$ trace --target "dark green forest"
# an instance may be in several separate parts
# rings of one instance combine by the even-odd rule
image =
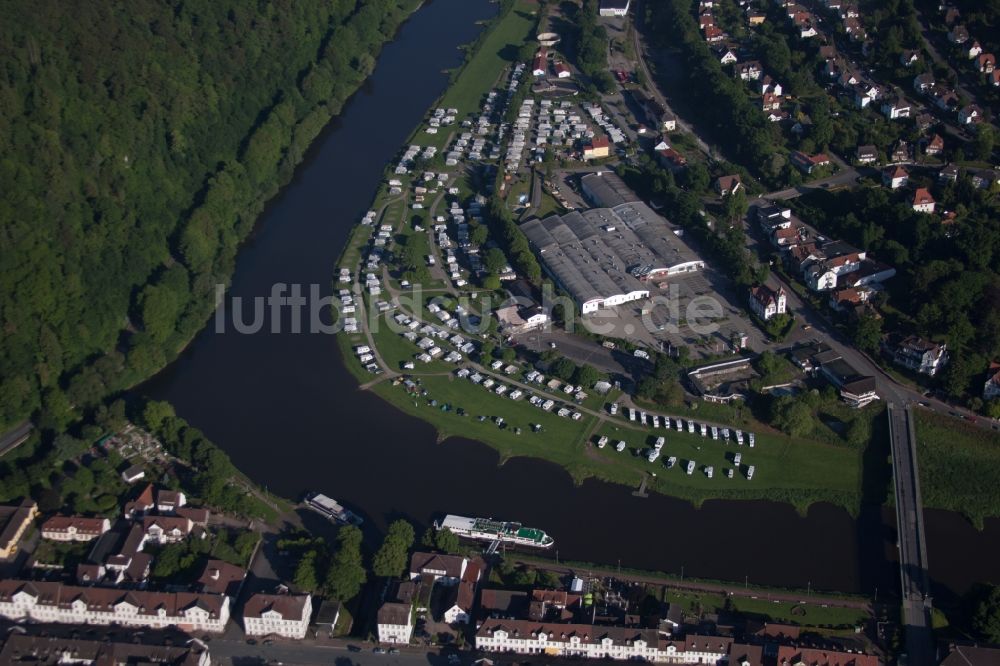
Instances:
[[[214,284],[228,282],[237,249],[267,200],[287,181],[312,140],[372,70],[377,53],[418,0],[354,0],[249,2],[198,0],[64,3],[52,0],[3,2],[0,35],[0,314],[4,338],[0,350],[0,429],[35,414],[40,426],[56,430],[101,399],[150,375],[177,354],[213,310]]]

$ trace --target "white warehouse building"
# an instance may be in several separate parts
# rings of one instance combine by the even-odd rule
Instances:
[[[676,228],[635,196],[615,174],[589,174],[583,178],[583,188],[588,197],[603,207],[527,221],[521,228],[549,274],[577,303],[584,315],[649,297],[652,284],[671,276],[703,269],[705,265],[675,232]]]

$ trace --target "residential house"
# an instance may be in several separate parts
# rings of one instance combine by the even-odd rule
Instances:
[[[971,104],[964,107],[959,111],[958,116],[959,123],[965,125],[976,124],[984,121],[982,109],[977,105]]]
[[[529,620],[501,620],[486,620],[476,632],[475,646],[478,651],[543,655],[554,657],[610,658],[622,660],[655,661],[663,660],[656,629],[631,629],[623,627],[552,623],[540,623]]]
[[[141,523],[147,541],[161,544],[176,543],[185,539],[191,532],[193,525],[189,519],[178,516],[144,516]]]
[[[686,167],[686,158],[673,148],[665,148],[656,152],[658,161],[663,167],[675,172],[680,170]]]
[[[716,25],[714,19],[714,17],[710,11],[706,11],[701,13],[699,17],[699,30],[703,30],[707,27]]]
[[[206,562],[204,569],[196,582],[202,592],[217,594],[224,594],[232,598],[236,598],[246,576],[246,571],[240,567],[221,560],[211,559]]]
[[[121,473],[121,477],[126,483],[131,484],[137,482],[145,477],[145,470],[139,465],[132,465],[126,469]]]
[[[402,603],[388,602],[382,604],[377,613],[377,630],[379,643],[408,644],[412,636],[413,630],[413,618],[412,607],[408,604]]]
[[[808,155],[800,151],[793,151],[790,157],[792,164],[804,173],[811,174],[817,169],[831,164],[829,157],[822,153],[814,155]]]
[[[860,82],[860,77],[855,72],[845,67],[841,72],[838,78],[838,84],[845,89],[851,89]]]
[[[983,52],[982,46],[977,40],[973,40],[971,44],[965,51],[966,55],[969,60],[973,60],[978,58]]]
[[[0,505],[0,559],[7,559],[15,553],[25,533],[38,515],[37,505],[33,500],[26,498],[17,504],[11,505]]]
[[[992,86],[996,87],[1000,87],[1000,69],[994,69],[988,76],[988,81]]]
[[[575,612],[580,606],[582,599],[581,595],[563,590],[541,589],[533,589],[528,609],[528,619],[538,622],[556,621],[561,622],[568,622],[573,620]]]
[[[561,79],[570,78],[572,74],[570,68],[565,62],[560,61],[555,63],[554,67],[557,77]]]
[[[713,24],[712,26],[706,26],[703,30],[705,41],[710,44],[721,42],[725,40],[726,36],[724,32]]]
[[[933,73],[927,72],[916,76],[913,81],[913,87],[916,92],[921,93],[928,93],[933,90],[936,84],[936,81]]]
[[[826,648],[808,648],[795,645],[780,645],[777,649],[776,663],[780,666],[801,666],[819,664],[826,666],[880,666],[880,659],[873,655],[864,654],[860,651],[842,651]]]
[[[837,286],[837,274],[832,270],[822,261],[815,261],[815,262],[804,264],[803,269],[803,278],[809,288],[814,291],[827,291],[833,289]]]
[[[901,54],[899,60],[900,64],[906,67],[910,67],[920,61],[920,50],[904,50]]]
[[[964,25],[959,24],[952,27],[952,28],[947,35],[948,40],[953,44],[959,45],[964,43],[969,40],[969,35],[968,31]]]
[[[600,0],[599,7],[599,15],[605,17],[623,17],[627,15],[630,5],[630,0]]]
[[[781,287],[776,291],[764,285],[749,288],[750,290],[749,303],[751,311],[761,319],[767,321],[780,314],[786,314],[787,310],[786,305],[787,300],[785,292]]]
[[[902,166],[889,167],[883,170],[882,175],[883,184],[891,189],[897,189],[906,185],[908,181],[908,172]]]
[[[959,168],[953,164],[947,164],[938,171],[938,179],[943,182],[956,182],[959,175]]]
[[[763,12],[755,10],[747,11],[747,21],[750,26],[756,26],[763,25],[766,20],[766,14]]]
[[[843,20],[843,27],[845,32],[853,41],[863,41],[867,36],[866,32],[858,17],[845,17]]]
[[[11,631],[0,649],[0,665],[52,666],[72,664],[76,666],[108,666],[131,665],[154,666],[209,666],[212,662],[208,647],[200,640],[190,640],[181,645],[148,644],[130,641],[123,637],[113,640],[109,637],[76,638],[22,633]]]
[[[947,364],[948,360],[947,348],[944,343],[933,343],[917,336],[910,336],[899,342],[892,351],[894,363],[913,371],[931,376],[936,375],[939,370]]]
[[[989,190],[1000,181],[1000,174],[993,170],[984,170],[974,173],[971,177],[971,182],[976,188]]]
[[[42,538],[60,541],[76,541],[87,542],[97,538],[107,532],[110,528],[110,519],[100,517],[63,516],[56,515],[43,522],[41,530]]]
[[[850,311],[867,302],[871,293],[870,289],[849,287],[834,289],[830,296],[830,306],[836,310],[845,311]]]
[[[881,283],[895,276],[896,271],[893,267],[868,259],[864,259],[857,268],[838,275],[837,281],[839,286],[858,288]]]
[[[545,47],[542,47],[537,53],[534,59],[532,69],[532,73],[534,77],[544,76],[547,71],[547,51]]]
[[[444,604],[445,609],[442,615],[443,621],[449,624],[469,624],[472,614],[475,596],[475,583],[463,582],[449,587],[447,600]]]
[[[163,514],[172,515],[180,508],[186,505],[186,497],[184,493],[179,491],[174,491],[160,488],[156,492],[156,508],[159,513]]]
[[[773,244],[778,247],[788,247],[798,244],[805,229],[801,224],[792,224],[786,227],[774,227],[771,231],[770,237]]]
[[[765,75],[759,82],[761,94],[772,93],[779,98],[783,92],[783,88],[780,83],[775,80],[769,75]]]
[[[983,391],[983,400],[987,401],[1000,398],[1000,363],[992,360],[989,365]]]
[[[977,57],[977,64],[978,68],[981,73],[989,74],[993,72],[996,66],[996,61],[995,56],[991,53],[983,53]]]
[[[915,192],[912,201],[912,207],[914,211],[924,213],[933,213],[935,208],[936,203],[934,199],[926,188],[918,188]]]
[[[8,579],[0,581],[0,616],[16,621],[29,620],[37,622],[79,625],[116,625],[162,629],[173,627],[192,634],[223,632],[230,614],[230,600],[222,594],[156,592],[143,590],[72,586],[56,582],[45,582]]]
[[[716,45],[713,50],[721,65],[726,65],[738,62],[738,56],[735,48],[723,45]]]
[[[745,81],[754,81],[759,80],[763,72],[762,66],[759,61],[753,60],[738,64],[733,72],[742,80]]]
[[[814,243],[805,242],[788,247],[783,254],[783,260],[789,271],[798,274],[804,273],[804,266],[809,265],[821,257]]]
[[[918,131],[922,132],[926,131],[936,124],[935,118],[931,115],[927,113],[920,113],[915,118],[915,124]]]
[[[290,594],[266,594],[258,593],[253,595],[246,601],[243,611],[244,630],[247,636],[274,636],[283,638],[302,639],[306,636],[312,613],[312,600],[309,594],[296,595]]]
[[[485,616],[493,618],[525,618],[528,612],[529,600],[529,593],[522,591],[495,589],[485,589],[480,591],[480,609]]]
[[[506,332],[517,334],[542,328],[548,323],[549,318],[544,309],[535,304],[528,306],[513,304],[496,310],[496,315],[501,329]]]
[[[610,143],[607,137],[599,136],[601,137],[594,137],[589,143],[584,146],[583,153],[583,158],[587,160],[605,158],[610,155]]]
[[[937,86],[930,92],[935,106],[944,111],[952,111],[956,109],[960,101],[957,94],[953,90]]]
[[[884,115],[890,120],[894,120],[902,118],[908,118],[911,112],[911,108],[910,104],[900,97],[894,100],[887,100],[883,102],[881,109]]]
[[[877,148],[873,145],[865,145],[856,147],[855,160],[857,164],[862,165],[872,164],[876,162],[878,158],[878,153]]]
[[[769,233],[776,228],[786,228],[792,225],[792,216],[790,208],[782,207],[771,204],[772,205],[760,206],[754,209],[756,216],[758,222],[765,233]]]
[[[909,162],[912,158],[910,147],[908,143],[900,139],[895,145],[890,156],[890,163],[896,163]]]
[[[737,173],[732,175],[721,176],[715,180],[714,184],[716,192],[721,196],[725,196],[729,194],[733,194],[742,187],[740,176]]]
[[[924,153],[929,156],[936,156],[942,154],[944,150],[944,140],[942,136],[935,133],[924,143]]]
[[[411,557],[409,569],[410,579],[414,580],[422,576],[427,576],[431,580],[444,585],[456,585],[462,580],[470,563],[468,559],[459,556],[417,551]]]
[[[947,656],[940,662],[940,666],[995,666],[1000,663],[1000,648],[992,647],[983,647],[972,645],[962,645],[950,644]]]

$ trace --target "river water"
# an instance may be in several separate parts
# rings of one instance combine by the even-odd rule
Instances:
[[[272,491],[295,499],[308,490],[320,490],[343,501],[376,528],[401,515],[424,525],[443,512],[518,520],[545,529],[557,539],[558,557],[732,581],[832,590],[895,593],[892,513],[873,506],[857,520],[832,505],[815,505],[804,518],[787,505],[765,502],[708,502],[700,509],[668,497],[634,498],[628,488],[590,480],[577,487],[561,468],[540,460],[514,459],[501,466],[492,448],[456,437],[438,444],[431,426],[400,413],[357,385],[342,363],[334,340],[328,336],[263,332],[252,335],[216,331],[210,324],[176,362],[140,389],[147,395],[172,402],[179,413],[226,450],[240,469]],[[401,29],[396,40],[385,47],[369,80],[316,142],[291,184],[271,203],[239,257],[230,294],[248,299],[269,294],[273,283],[319,284],[325,294],[347,235],[366,208],[384,169],[447,83],[443,70],[461,63],[460,45],[473,40],[480,29],[476,22],[494,15],[497,6],[485,0],[434,0],[425,4]],[[993,521],[985,533],[978,533],[954,513],[928,512],[930,560],[936,580],[957,592],[995,573],[991,555],[1000,543],[1000,523]]]

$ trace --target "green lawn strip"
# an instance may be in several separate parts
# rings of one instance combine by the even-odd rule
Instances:
[[[514,60],[509,56],[516,55],[521,45],[533,38],[536,21],[537,4],[529,0],[518,0],[512,10],[496,23],[480,45],[476,52],[466,64],[456,80],[444,94],[438,106],[445,108],[458,108],[460,119],[479,109],[484,96],[495,85],[500,74]]]
[[[975,427],[955,418],[916,408],[915,421],[923,506],[962,512],[981,529],[985,517],[1000,516],[1000,436],[996,432]]]
[[[605,434],[610,440],[606,447],[596,451],[611,465],[631,470],[631,478],[642,472],[657,473],[650,487],[666,494],[698,501],[711,498],[740,497],[789,501],[802,510],[815,501],[831,501],[854,512],[858,499],[858,451],[770,434],[756,434],[756,447],[740,446],[731,440],[727,443],[697,434],[672,430],[635,427],[627,422],[617,420],[598,429],[593,440]],[[666,438],[659,460],[651,464],[638,452],[650,447],[659,435]],[[742,453],[741,470],[728,479],[725,471],[733,466],[731,455],[738,452]],[[689,477],[684,470],[687,460],[696,461],[696,469]],[[744,476],[748,464],[755,465],[755,477],[749,481]],[[678,457],[677,466],[668,470],[665,464],[670,456]],[[614,447],[618,440],[626,441],[627,449],[619,454]],[[714,475],[711,480],[704,474],[703,465],[714,466]]]
[[[723,612],[728,607],[737,612],[761,616],[767,621],[792,624],[808,627],[853,626],[864,621],[870,617],[865,611],[857,609],[808,603],[796,603],[768,600],[765,592],[761,591],[758,598],[734,596],[728,598],[724,595],[705,592],[690,592],[668,589],[666,593],[666,601],[678,604],[687,612]]]

